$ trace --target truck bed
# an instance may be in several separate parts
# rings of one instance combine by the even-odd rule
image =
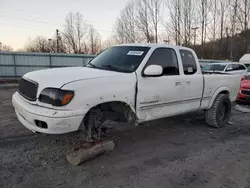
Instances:
[[[201,109],[207,108],[209,105],[211,99],[223,90],[227,90],[229,91],[229,95],[231,102],[234,102],[236,99],[239,89],[241,80],[241,76],[239,75],[218,74],[217,74],[203,74],[204,85],[203,92],[203,99],[201,105]]]

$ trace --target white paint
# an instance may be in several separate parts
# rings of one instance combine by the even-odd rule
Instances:
[[[241,76],[237,75],[221,75],[213,74],[211,75],[204,75],[205,84],[205,88],[204,97],[211,97],[210,102],[209,100],[209,104],[207,107],[207,103],[202,103],[201,109],[202,108],[211,108],[212,105],[217,95],[222,91],[228,91],[229,93],[230,100],[233,102],[235,101],[240,87]]]
[[[17,92],[13,95],[12,100],[13,106],[14,106],[17,117],[22,124],[27,128],[33,131],[45,133],[50,134],[60,134],[70,132],[77,131],[82,120],[84,116],[87,112],[83,110],[65,111],[58,111],[53,109],[49,109],[38,106],[37,106],[30,104],[23,100],[23,99]],[[38,120],[46,122],[48,126],[48,129],[42,129],[36,126],[35,121],[36,120]]]
[[[138,75],[138,86],[137,109],[137,115],[140,121],[145,121],[165,117],[169,115],[174,115],[178,113],[182,113],[185,111],[184,106],[179,104],[165,105],[158,105],[170,102],[183,100],[184,94],[185,89],[184,84],[176,85],[177,82],[183,83],[185,80],[178,75],[176,76],[148,77],[142,77]],[[151,108],[146,108],[144,111],[145,106],[151,106]],[[148,101],[154,101],[150,104],[147,104]]]
[[[148,76],[158,76],[162,74],[163,70],[163,68],[161,66],[157,65],[151,65],[149,66],[145,69],[144,74]]]
[[[123,74],[116,72],[112,71],[102,70],[84,67],[67,67],[65,68],[57,68],[35,71],[25,74],[24,77],[35,81],[39,84],[38,93],[38,95],[41,91],[41,90],[47,87],[56,87],[56,88],[60,87],[69,82],[80,80],[96,79],[99,78],[112,76],[117,75],[117,76]]]
[[[239,62],[245,65],[248,65],[249,67],[250,61],[250,54],[245,54],[240,58]]]
[[[61,89],[70,90],[74,90],[75,94],[74,99],[64,108],[73,110],[76,109],[81,109],[88,110],[93,107],[101,103],[117,101],[123,102],[129,105],[134,111],[134,102],[136,82],[136,78],[135,73],[123,74],[122,72],[121,74],[112,76],[95,79],[85,80],[74,82],[66,85]]]
[[[197,57],[194,51],[188,48],[155,44],[133,44],[130,46],[146,46],[151,47],[135,73],[125,73],[82,67],[52,69],[32,72],[25,75],[24,78],[32,80],[39,84],[37,97],[44,88],[50,87],[61,88],[67,90],[73,90],[75,93],[73,100],[67,105],[63,107],[57,107],[37,101],[33,102],[26,100],[17,93],[13,94],[13,103],[18,119],[28,128],[34,131],[55,134],[70,132],[78,129],[83,118],[89,110],[98,104],[117,101],[125,103],[136,113],[139,122],[147,121],[203,109],[209,109],[219,92],[224,91],[229,91],[231,101],[235,101],[240,85],[240,76],[234,75],[202,75]],[[160,48],[172,48],[176,52],[179,65],[180,75],[149,77],[143,77],[142,72],[149,58],[155,49]],[[180,49],[190,50],[193,54],[196,61],[197,71],[194,75],[184,75],[180,51]],[[163,69],[155,64],[145,69],[145,73],[149,75],[160,75]],[[35,119],[45,121],[48,125],[49,129],[41,129],[37,127],[34,122]],[[137,106],[135,108],[136,85],[138,90],[136,101]],[[204,86],[204,95],[202,100],[203,88]],[[26,117],[23,120],[22,116]],[[205,84],[203,87],[203,80]],[[122,46],[128,46],[128,44]]]

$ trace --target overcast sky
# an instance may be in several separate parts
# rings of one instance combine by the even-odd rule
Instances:
[[[91,22],[101,35],[103,39],[107,38],[111,34],[114,22],[120,11],[126,4],[127,0],[0,0],[0,42],[11,46],[15,49],[23,48],[25,43],[29,38],[32,39],[38,36],[54,37],[56,29],[61,29],[64,24],[65,15],[69,12],[78,12],[82,13],[86,21]]]

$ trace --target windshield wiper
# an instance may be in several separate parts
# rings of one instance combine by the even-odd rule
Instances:
[[[94,68],[97,68],[96,65],[95,65],[90,62],[86,65],[89,65]]]
[[[121,72],[124,72],[124,70],[118,68],[112,65],[102,65],[102,67],[107,68],[110,70]]]

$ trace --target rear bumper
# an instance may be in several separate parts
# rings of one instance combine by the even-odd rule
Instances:
[[[63,111],[52,109],[41,107],[42,106],[33,105],[27,102],[21,97],[19,93],[16,92],[13,96],[12,98],[12,102],[18,119],[25,127],[33,131],[50,134],[61,134],[76,131],[78,130],[83,118],[85,114],[83,111],[67,111],[63,110]],[[36,121],[41,121],[46,123],[47,124],[47,128],[41,128],[37,126]]]

